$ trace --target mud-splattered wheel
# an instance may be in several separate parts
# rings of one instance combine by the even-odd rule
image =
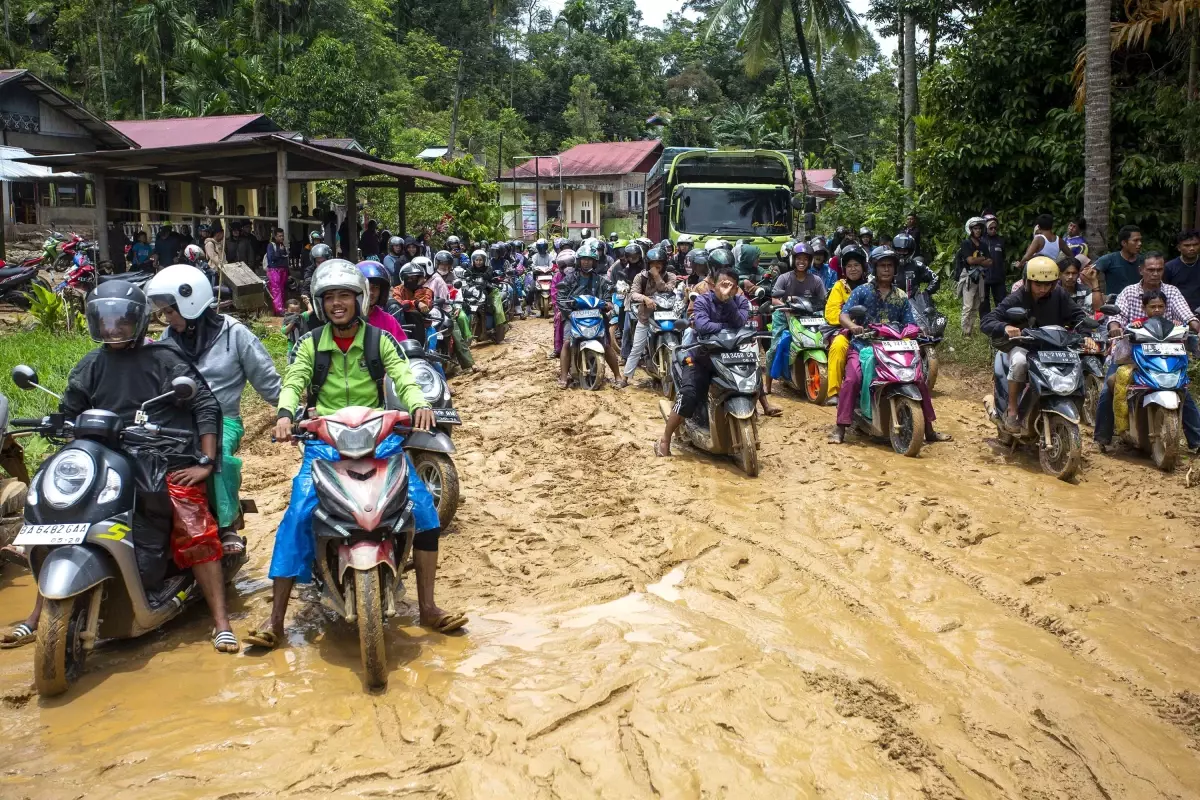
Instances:
[[[932,393],[936,384],[939,373],[939,362],[936,351],[931,347],[924,353],[923,366],[923,372],[928,390]]]
[[[1078,472],[1082,463],[1082,445],[1078,426],[1058,415],[1047,415],[1050,427],[1050,446],[1039,445],[1039,462],[1044,472],[1063,481],[1070,481]]]
[[[734,419],[733,426],[738,448],[738,457],[741,468],[748,477],[757,477],[759,470],[757,433],[754,419]]]
[[[894,410],[895,418],[890,435],[890,440],[895,452],[908,457],[915,457],[919,454],[924,442],[924,434],[925,422],[923,412],[920,406],[909,397],[898,397],[895,403]]]
[[[45,600],[37,628],[34,657],[34,684],[40,696],[48,697],[62,694],[82,673],[86,653],[81,635],[86,628],[87,611],[91,604],[91,592],[102,590],[95,588],[83,594],[63,600]]]
[[[1103,385],[1103,379],[1099,376],[1093,375],[1089,373],[1084,376],[1084,387],[1085,395],[1081,412],[1082,421],[1086,425],[1095,428],[1096,412]]]
[[[1150,406],[1149,425],[1151,433],[1151,458],[1156,467],[1165,472],[1170,472],[1174,470],[1178,462],[1180,451],[1181,413],[1178,409],[1166,409],[1159,406]]]
[[[579,366],[579,383],[582,389],[593,391],[602,389],[606,363],[601,355],[592,350],[584,349],[578,354]]]
[[[361,658],[364,670],[364,681],[369,689],[377,689],[387,687],[387,661],[383,619],[383,603],[380,582],[379,566],[367,571],[355,571],[355,599]]]
[[[656,348],[653,359],[655,371],[658,376],[659,386],[664,397],[669,400],[673,400],[675,393],[674,383],[670,373],[672,353],[667,344],[663,343]]]
[[[410,451],[416,474],[425,484],[433,498],[441,526],[445,528],[453,519],[459,503],[459,477],[452,459],[445,453],[425,451]]]
[[[799,376],[799,382],[795,382],[797,386],[803,386],[806,398],[811,402],[817,405],[823,405],[828,397],[828,384],[827,365],[812,359],[808,359],[803,362],[802,372]],[[794,371],[799,371],[800,363],[798,359],[793,366]]]

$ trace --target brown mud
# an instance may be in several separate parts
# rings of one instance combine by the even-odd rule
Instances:
[[[1162,476],[1141,459],[1088,453],[1081,482],[1070,486],[1041,475],[1034,455],[1009,456],[992,443],[980,402],[987,385],[947,375],[935,402],[954,443],[929,446],[916,461],[858,439],[840,449],[823,442],[833,414],[780,394],[785,417],[762,422],[762,477],[746,480],[733,466],[677,445],[674,460],[655,459],[650,447],[661,427],[655,394],[647,389],[562,392],[555,388],[546,322],[517,323],[505,345],[477,350],[482,372],[456,380],[457,402],[467,423],[456,439],[464,495],[456,525],[443,540],[439,603],[472,616],[464,635],[443,637],[415,627],[415,608],[387,633],[392,682],[383,694],[363,691],[356,633],[311,604],[294,602],[288,647],[267,655],[216,655],[201,608],[143,640],[105,645],[90,657],[85,677],[61,699],[41,701],[31,691],[31,650],[0,651],[0,797],[43,798],[437,797],[442,798],[724,797],[1200,798],[1200,554],[1195,497],[1180,473]],[[266,616],[271,533],[283,510],[297,455],[264,439],[268,415],[259,412],[248,424],[245,489],[263,512],[250,527],[251,561],[235,586],[235,628],[240,634]],[[32,596],[31,578],[6,566],[0,577],[0,623],[21,619]]]

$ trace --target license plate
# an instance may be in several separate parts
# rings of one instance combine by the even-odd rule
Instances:
[[[909,340],[887,340],[879,343],[882,350],[886,352],[912,352],[920,350],[917,342]]]
[[[601,318],[601,312],[598,310],[583,310],[581,311],[573,311],[571,315],[573,319],[582,320],[593,320]]]
[[[1038,359],[1045,363],[1069,364],[1079,362],[1079,355],[1069,350],[1047,350],[1038,352]]]
[[[753,352],[738,352],[736,353],[729,353],[721,354],[719,360],[723,363],[757,363],[758,359],[758,354]]]
[[[1185,348],[1183,344],[1177,343],[1150,343],[1141,345],[1142,355],[1153,356],[1181,356],[1185,354]]]
[[[670,320],[672,321],[676,319],[676,314],[672,311],[655,311],[653,314],[653,319],[663,321]]]
[[[825,324],[824,318],[818,317],[807,317],[799,320],[800,324],[806,327],[818,327]]]
[[[14,545],[20,546],[43,545],[61,545],[78,544],[83,542],[91,525],[90,523],[70,523],[66,524],[25,524],[13,541]]]
[[[433,408],[435,422],[443,424],[461,424],[461,418],[458,411],[453,408]]]

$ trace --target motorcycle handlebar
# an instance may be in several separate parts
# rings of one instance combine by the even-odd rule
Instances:
[[[9,425],[15,427],[39,427],[44,423],[42,418],[33,419],[27,418],[17,418],[9,420]]]

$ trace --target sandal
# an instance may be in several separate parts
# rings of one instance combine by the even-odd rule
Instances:
[[[277,648],[280,643],[279,638],[270,629],[261,631],[252,628],[242,640],[247,646],[254,647],[261,647],[270,650]]]
[[[567,389],[571,386],[569,380],[565,380],[560,378],[557,382],[560,389]]]
[[[223,556],[239,555],[245,551],[245,544],[240,535],[238,535],[236,531],[228,530],[222,532],[220,536]]]
[[[462,614],[444,613],[436,619],[432,626],[426,626],[439,633],[448,633],[459,630],[465,626],[468,620],[466,616]]]
[[[953,440],[953,437],[949,434],[939,432],[935,432],[932,436],[927,435],[925,438],[926,443],[930,443],[949,442]]]
[[[783,415],[783,410],[777,407],[771,407],[764,412],[765,416],[770,417],[779,417]]]
[[[36,637],[35,630],[31,628],[25,623],[20,623],[14,627],[7,633],[0,637],[0,649],[11,649],[20,647],[33,642]]]
[[[668,458],[673,457],[669,450],[665,452],[662,449],[662,445],[661,440],[655,442],[654,447],[654,452],[657,457]]]
[[[236,636],[230,631],[221,631],[219,632],[214,629],[212,635],[212,643],[215,649],[218,653],[229,654],[237,654],[241,649]]]

